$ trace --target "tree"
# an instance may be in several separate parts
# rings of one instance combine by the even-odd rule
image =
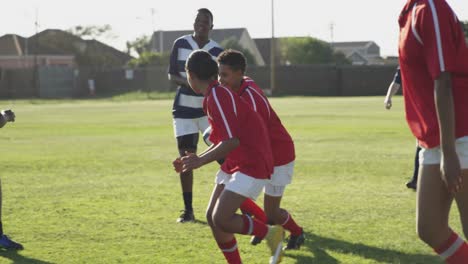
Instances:
[[[283,38],[280,43],[281,57],[281,64],[326,64],[330,63],[345,64],[351,63],[345,58],[344,54],[335,52],[328,42],[310,37],[292,37],[290,38]]]
[[[242,52],[245,58],[246,58],[247,64],[253,65],[257,65],[257,63],[252,53],[247,49],[241,46],[239,42],[233,36],[222,41],[220,45],[225,49],[231,49],[236,50]]]
[[[140,54],[139,58],[132,59],[127,65],[133,68],[139,67],[158,66],[167,66],[169,63],[170,53],[168,52],[163,53],[151,52],[146,51],[141,54]]]
[[[144,52],[149,52],[150,41],[150,37],[145,35],[144,35],[137,38],[133,41],[127,41],[126,43],[127,49],[127,53],[130,54],[132,50],[132,49],[137,52],[140,57]]]
[[[111,33],[112,29],[112,27],[108,24],[106,24],[102,26],[94,25],[84,26],[78,25],[66,31],[70,33],[81,38],[96,38],[100,37],[109,38],[115,38],[115,36]]]

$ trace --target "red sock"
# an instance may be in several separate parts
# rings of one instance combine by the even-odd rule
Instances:
[[[454,232],[452,231],[452,233],[447,241],[441,246],[435,250],[439,256],[445,260],[447,264],[463,264],[468,263],[468,244]]]
[[[241,234],[252,235],[262,238],[264,238],[266,235],[268,231],[268,226],[265,224],[257,220],[252,218],[245,214],[243,216],[242,214],[243,222],[244,222],[243,229]]]
[[[218,245],[226,259],[228,264],[242,264],[241,260],[237,245],[237,242],[235,238],[229,242],[225,243],[218,243]]]
[[[288,215],[286,221],[282,224],[283,228],[287,230],[294,236],[298,236],[303,232],[301,227],[296,224],[296,223],[290,214],[287,212]]]
[[[267,223],[267,217],[263,210],[253,201],[250,199],[245,199],[245,201],[241,204],[240,208],[243,214],[250,214],[250,215],[255,217],[258,220],[263,223]]]

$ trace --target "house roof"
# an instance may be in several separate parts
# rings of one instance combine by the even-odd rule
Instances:
[[[262,56],[266,64],[270,64],[271,48],[271,38],[256,38],[254,40],[256,44],[258,49]],[[278,58],[279,54],[279,42],[280,38],[275,38],[276,50],[277,50],[276,55]]]
[[[342,48],[346,49],[351,48],[349,49],[356,48],[360,48],[365,47],[372,44],[378,45],[373,41],[358,41],[354,42],[334,42],[329,44],[334,48]]]
[[[95,52],[101,52],[105,51],[122,60],[131,60],[131,56],[97,40],[86,40],[66,31],[55,29],[47,29],[28,38],[24,38],[18,35],[8,34],[0,37],[0,55],[21,55],[26,53],[26,44],[27,46],[28,54],[49,55],[76,55],[77,48],[81,47],[85,50],[91,49]]]
[[[7,55],[23,55],[23,51],[25,44],[25,38],[18,35],[12,34],[7,34],[0,37],[0,55],[4,56]]]
[[[350,59],[351,60],[353,64],[361,62],[361,63],[366,64],[370,61],[369,60],[363,56],[358,52],[354,51],[347,54],[345,54],[346,58]]]
[[[91,40],[86,40],[86,42],[90,48],[93,47],[97,49],[103,50],[107,52],[111,53],[115,56],[122,60],[129,60],[133,58],[133,57],[128,54],[117,49],[102,42],[93,39]]]
[[[210,33],[210,39],[215,40],[219,45],[224,40],[233,37],[239,40],[243,33],[247,29],[243,28],[225,28],[223,29],[213,29]],[[163,36],[163,51],[171,51],[174,41],[182,36],[186,35],[193,34],[193,29],[191,30],[164,31],[162,31]],[[159,50],[159,38],[161,31],[157,31],[153,33],[151,40],[151,48],[154,49]]]

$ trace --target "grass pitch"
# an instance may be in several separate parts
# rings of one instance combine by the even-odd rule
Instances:
[[[172,100],[148,100],[120,97],[115,100],[106,99],[73,101],[0,101],[0,109],[11,108],[16,112],[17,121],[0,130],[0,176],[3,187],[3,220],[5,233],[24,244],[26,250],[19,252],[0,251],[0,263],[224,263],[224,259],[212,237],[203,215],[212,189],[217,165],[212,164],[195,172],[194,208],[198,222],[193,224],[176,224],[175,220],[183,206],[178,176],[172,170],[171,162],[177,154],[172,128],[171,112]],[[405,123],[401,98],[395,98],[394,110],[384,110],[383,97],[347,98],[285,97],[270,100],[296,143],[297,160],[293,182],[286,190],[283,205],[306,230],[307,241],[300,251],[286,253],[283,263],[317,263],[324,264],[347,263],[443,263],[433,254],[431,249],[418,240],[415,231],[415,193],[406,189],[404,183],[412,175],[415,141]],[[249,237],[238,235],[238,243],[244,263],[268,263],[268,250],[263,243],[255,247],[248,244]],[[454,229],[461,233],[457,211],[453,210],[452,221]]]

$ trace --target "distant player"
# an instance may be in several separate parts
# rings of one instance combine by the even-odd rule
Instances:
[[[207,118],[202,108],[203,95],[196,93],[188,86],[185,69],[185,63],[190,53],[194,50],[202,49],[207,51],[215,58],[223,50],[218,44],[209,38],[210,31],[213,27],[213,15],[208,9],[204,8],[198,10],[193,27],[194,31],[193,35],[188,35],[178,38],[174,43],[170,57],[170,63],[168,77],[170,81],[178,85],[172,111],[175,137],[176,136],[179,153],[182,157],[185,152],[196,153],[199,136],[199,131],[203,132],[208,126]],[[185,171],[180,174],[180,178],[185,208],[183,212],[176,222],[182,223],[187,222],[191,222],[195,220],[192,203],[193,195],[193,171]]]
[[[298,249],[304,242],[304,233],[302,228],[296,224],[291,215],[285,210],[280,207],[281,200],[286,186],[291,183],[293,174],[295,158],[295,150],[293,140],[281,122],[278,116],[271,106],[268,100],[262,91],[252,79],[244,76],[246,68],[246,59],[242,53],[234,50],[227,50],[218,55],[219,79],[221,84],[230,88],[246,101],[249,106],[262,117],[265,125],[268,129],[274,160],[274,171],[270,181],[265,185],[264,206],[268,220],[275,224],[281,225],[291,233],[285,250]],[[244,203],[241,209],[248,212],[252,211],[254,212],[258,211],[256,204],[247,200],[248,203]],[[251,243],[256,244],[260,242],[259,240],[254,238]]]
[[[420,239],[429,245],[447,263],[455,264],[468,263],[468,244],[449,227],[449,213],[454,198],[458,207],[465,237],[468,237],[468,161],[468,48],[457,16],[445,0],[408,0],[399,17],[400,32],[399,51],[399,62],[401,70],[407,123],[422,148],[419,156],[420,165],[417,192],[417,228]]]
[[[2,200],[1,183],[0,185],[0,246],[6,249],[22,250],[23,246],[20,244],[12,240],[7,236],[3,233],[3,225],[1,220],[2,214],[1,215],[2,209]],[[15,120],[15,113],[10,110],[2,110],[0,113],[0,128],[4,127],[7,122],[14,122]]]
[[[210,54],[204,51],[195,51],[190,55],[186,65],[190,85],[195,92],[204,94],[203,108],[208,117],[212,129],[210,140],[214,144],[198,156],[193,153],[188,153],[185,157],[177,158],[173,163],[176,171],[183,171],[196,169],[210,162],[224,158],[225,160],[216,176],[216,182],[207,211],[207,220],[219,247],[223,253],[228,263],[242,263],[234,234],[254,235],[267,240],[272,256],[269,263],[279,263],[281,259],[281,248],[283,236],[283,228],[279,226],[269,226],[246,215],[239,215],[235,213],[246,198],[256,199],[273,171],[273,159],[267,131],[259,116],[252,111],[237,95],[227,88],[220,85],[217,80],[218,67]]]
[[[390,85],[388,89],[387,94],[384,101],[385,106],[387,110],[390,110],[392,106],[392,97],[397,93],[401,86],[401,75],[400,68],[398,67],[393,80]],[[411,179],[411,180],[406,183],[406,187],[412,189],[416,190],[417,186],[418,173],[419,169],[419,153],[421,149],[418,144],[417,142],[416,144],[416,152],[414,162],[414,168],[413,175]]]

